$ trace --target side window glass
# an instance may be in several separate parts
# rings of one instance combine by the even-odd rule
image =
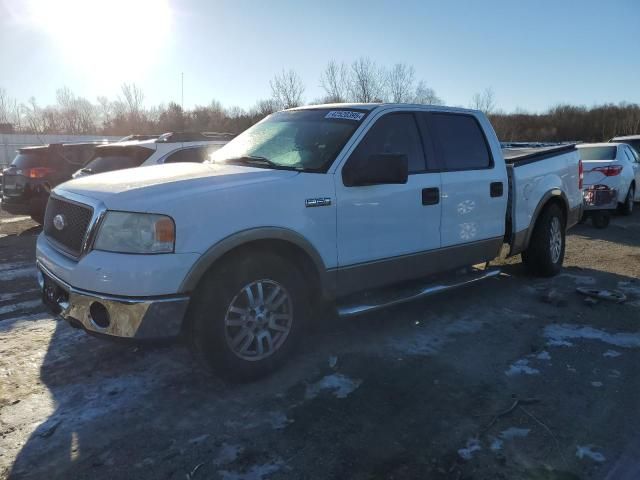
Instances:
[[[477,120],[470,115],[443,113],[432,113],[429,122],[436,145],[436,150],[441,162],[446,170],[471,170],[488,168],[492,167],[491,155],[483,132]]]
[[[202,162],[202,148],[187,148],[176,151],[168,156],[164,163],[194,162]]]
[[[356,161],[361,165],[366,165],[366,161],[371,155],[382,154],[407,154],[409,173],[421,172],[425,170],[425,159],[420,137],[414,117],[412,113],[392,113],[379,118],[349,158],[349,162]]]

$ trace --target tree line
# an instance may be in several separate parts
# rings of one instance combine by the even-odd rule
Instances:
[[[15,131],[27,133],[96,134],[108,135],[155,134],[171,131],[209,131],[239,133],[274,111],[310,104],[349,102],[391,102],[441,105],[445,103],[424,80],[417,78],[414,66],[401,62],[390,66],[379,65],[368,57],[361,57],[349,63],[332,60],[326,64],[319,77],[319,85],[323,93],[319,98],[305,99],[306,86],[297,71],[283,69],[270,80],[271,96],[257,101],[251,108],[225,107],[217,100],[187,109],[174,102],[153,106],[145,106],[143,90],[137,85],[124,83],[115,99],[99,96],[94,102],[75,94],[66,86],[56,90],[56,104],[42,106],[32,97],[24,104],[9,96],[5,89],[0,88],[0,124],[10,124]],[[490,118],[501,141],[553,141],[574,140],[593,141],[606,140],[616,135],[640,133],[640,106],[636,104],[609,104],[592,107],[565,105],[555,106],[543,113],[530,113],[519,110],[509,114],[498,109],[493,89],[487,88],[472,95],[468,106],[485,112]]]

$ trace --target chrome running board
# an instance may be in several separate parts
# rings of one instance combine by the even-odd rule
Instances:
[[[393,287],[375,292],[369,292],[348,297],[345,303],[338,305],[338,314],[342,317],[349,317],[372,312],[381,309],[415,300],[456,288],[468,285],[489,278],[497,277],[501,273],[500,269],[480,270],[473,269],[468,273],[455,275],[426,283],[418,284],[414,283],[410,286],[398,287]]]

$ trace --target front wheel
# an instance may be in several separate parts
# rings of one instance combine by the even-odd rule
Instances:
[[[619,212],[623,215],[631,215],[633,212],[634,203],[635,191],[634,185],[631,185],[629,189],[626,197],[624,203],[620,204],[619,208]]]
[[[279,256],[267,253],[250,253],[240,258],[223,263],[204,278],[194,295],[194,304],[190,313],[192,322],[191,341],[194,352],[199,360],[219,375],[230,381],[237,382],[256,379],[269,373],[279,366],[295,345],[304,324],[308,302],[304,279],[297,267]]]
[[[522,254],[522,258],[526,268],[533,274],[546,277],[555,275],[561,271],[565,252],[565,221],[563,213],[559,206],[555,204],[551,204],[545,208],[539,217],[534,227],[528,248]]]

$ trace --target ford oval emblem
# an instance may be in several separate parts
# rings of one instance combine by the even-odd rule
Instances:
[[[62,231],[65,227],[66,223],[65,218],[62,214],[57,214],[54,218],[53,220],[53,224],[56,229],[60,231]]]

